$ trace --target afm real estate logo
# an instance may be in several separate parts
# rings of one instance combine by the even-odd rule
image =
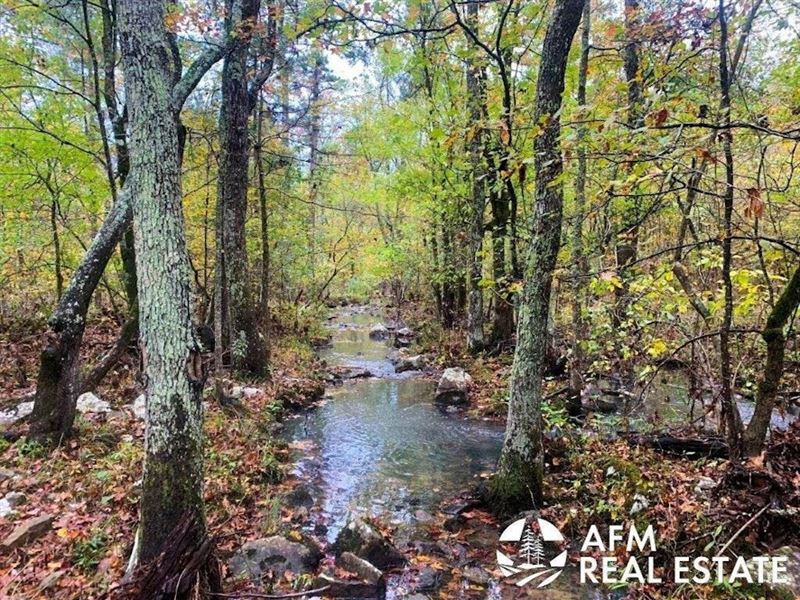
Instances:
[[[605,536],[596,525],[592,525],[582,541],[577,566],[581,583],[609,584],[663,583],[662,577],[656,574],[666,565],[656,563],[656,530],[649,524],[643,532],[634,525],[626,529],[624,525],[610,525]],[[549,585],[561,575],[568,563],[567,540],[555,525],[542,518],[524,518],[515,521],[503,530],[499,539],[501,546],[496,553],[498,565],[506,581],[520,587],[531,585],[541,588]],[[677,584],[739,583],[746,584],[788,584],[788,556],[759,556],[749,557],[721,555],[710,556],[675,556],[672,563],[673,582]],[[629,558],[621,562],[614,553],[623,546]]]

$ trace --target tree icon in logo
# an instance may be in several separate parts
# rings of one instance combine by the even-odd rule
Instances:
[[[567,551],[563,550],[551,560],[546,561],[545,550],[545,544],[563,544],[565,539],[558,529],[550,522],[540,518],[531,523],[524,518],[516,521],[507,527],[502,533],[499,539],[501,543],[517,543],[517,550],[516,554],[520,562],[516,562],[501,550],[497,550],[497,560],[501,571],[505,577],[510,578],[523,575],[515,584],[521,587],[539,579],[537,587],[541,588],[547,586],[559,576],[566,564],[567,556]]]
[[[528,525],[522,538],[519,551],[519,555],[524,558],[526,564],[536,567],[541,567],[544,553],[542,538],[532,530],[532,528]]]

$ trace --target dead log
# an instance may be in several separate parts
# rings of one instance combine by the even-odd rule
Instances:
[[[646,435],[640,434],[626,434],[627,441],[633,445],[649,447],[656,451],[667,455],[696,460],[703,458],[727,458],[729,454],[729,449],[727,444],[722,438],[713,436],[687,438],[666,434]]]

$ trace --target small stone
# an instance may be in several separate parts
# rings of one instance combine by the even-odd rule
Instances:
[[[78,411],[82,413],[107,413],[111,411],[111,407],[109,403],[101,399],[91,392],[87,392],[78,396],[76,406]]]
[[[15,473],[13,471],[2,469],[0,469],[0,482],[2,482],[11,479],[15,477]]]
[[[141,420],[145,420],[146,416],[146,398],[143,393],[136,398],[131,406],[133,412],[136,418]]]
[[[134,440],[134,436],[130,434],[123,434],[120,439],[121,439],[121,442],[126,443],[132,443]]]
[[[462,570],[462,574],[464,578],[471,583],[482,586],[488,584],[490,578],[486,571],[478,567],[471,567],[467,567]]]
[[[336,558],[336,564],[342,568],[357,575],[363,580],[369,583],[378,583],[383,577],[383,572],[369,562],[361,558],[350,552],[345,552]]]
[[[441,580],[441,574],[436,570],[431,567],[427,566],[420,570],[414,591],[431,591],[439,587]]]
[[[34,403],[32,402],[22,402],[14,408],[2,411],[0,411],[0,425],[9,425],[27,416],[33,412]]]
[[[42,579],[38,586],[40,591],[45,591],[53,587],[64,574],[65,572],[64,570],[60,570],[49,574]]]
[[[50,515],[42,515],[42,516],[29,519],[20,525],[0,543],[0,547],[10,551],[25,545],[37,539],[49,531],[51,528],[54,517]]]
[[[717,482],[710,478],[704,476],[700,476],[694,488],[695,493],[698,495],[706,495],[717,486]]]
[[[630,510],[630,514],[633,515],[643,511],[649,506],[649,502],[646,497],[640,494],[635,494],[633,498],[634,501],[632,505]]]
[[[414,515],[417,521],[425,523],[429,522],[433,520],[433,516],[425,510],[420,509],[415,511]]]

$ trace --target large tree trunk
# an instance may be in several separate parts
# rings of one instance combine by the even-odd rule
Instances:
[[[70,434],[75,418],[80,348],[86,324],[86,316],[93,293],[120,239],[130,224],[130,199],[127,191],[123,190],[112,207],[75,273],[48,322],[50,332],[47,344],[41,354],[34,408],[31,416],[30,432],[35,435],[52,436],[56,441]]]
[[[184,230],[179,160],[179,127],[176,107],[173,102],[173,88],[178,79],[172,43],[165,28],[165,7],[163,1],[119,0],[120,36],[130,118],[131,173],[126,188],[131,188],[140,316],[140,335],[146,391],[147,417],[138,550],[138,560],[146,564],[158,556],[166,539],[184,515],[189,515],[196,524],[192,536],[198,543],[203,535],[202,403],[201,399],[204,377],[199,347],[193,336],[190,299],[190,268]]]
[[[251,104],[248,88],[247,62],[250,45],[250,28],[255,27],[261,0],[228,0],[227,31],[242,38],[225,58],[222,75],[222,101],[219,122],[220,144],[221,148],[218,181],[217,219],[222,220],[218,230],[220,237],[217,241],[217,275],[215,288],[217,305],[227,310],[221,323],[227,330],[221,338],[222,348],[230,348],[231,364],[234,369],[260,375],[266,371],[266,349],[256,313],[256,305],[248,271],[248,259],[246,245],[246,232],[249,150],[249,137],[248,124],[251,111]],[[238,31],[234,31],[233,24],[237,24]]]
[[[782,375],[786,340],[784,330],[800,304],[800,267],[798,267],[773,308],[761,335],[767,347],[766,362],[763,373],[758,385],[754,414],[743,435],[744,453],[751,456],[759,454],[763,446],[775,403],[776,396]]]
[[[473,57],[468,60],[466,77],[468,104],[471,132],[469,139],[469,152],[472,172],[471,207],[467,277],[468,292],[467,303],[467,344],[469,352],[480,352],[485,345],[483,323],[483,291],[479,284],[482,278],[482,247],[484,231],[484,214],[486,194],[485,135],[484,130],[487,117],[485,75],[479,61]],[[468,21],[471,27],[477,27],[478,13],[478,4],[473,2],[467,6]]]
[[[488,492],[493,508],[500,513],[510,513],[542,504],[543,456],[541,413],[542,383],[547,351],[547,328],[551,286],[561,235],[563,199],[563,184],[558,182],[563,168],[560,144],[560,120],[558,115],[561,107],[565,72],[571,42],[580,21],[584,0],[558,0],[553,7],[545,36],[538,75],[535,120],[544,129],[535,139],[534,150],[536,172],[535,203],[531,225],[533,235],[526,259],[524,288],[519,308],[517,343],[511,377],[509,407],[506,434],[497,471],[488,484]]]

